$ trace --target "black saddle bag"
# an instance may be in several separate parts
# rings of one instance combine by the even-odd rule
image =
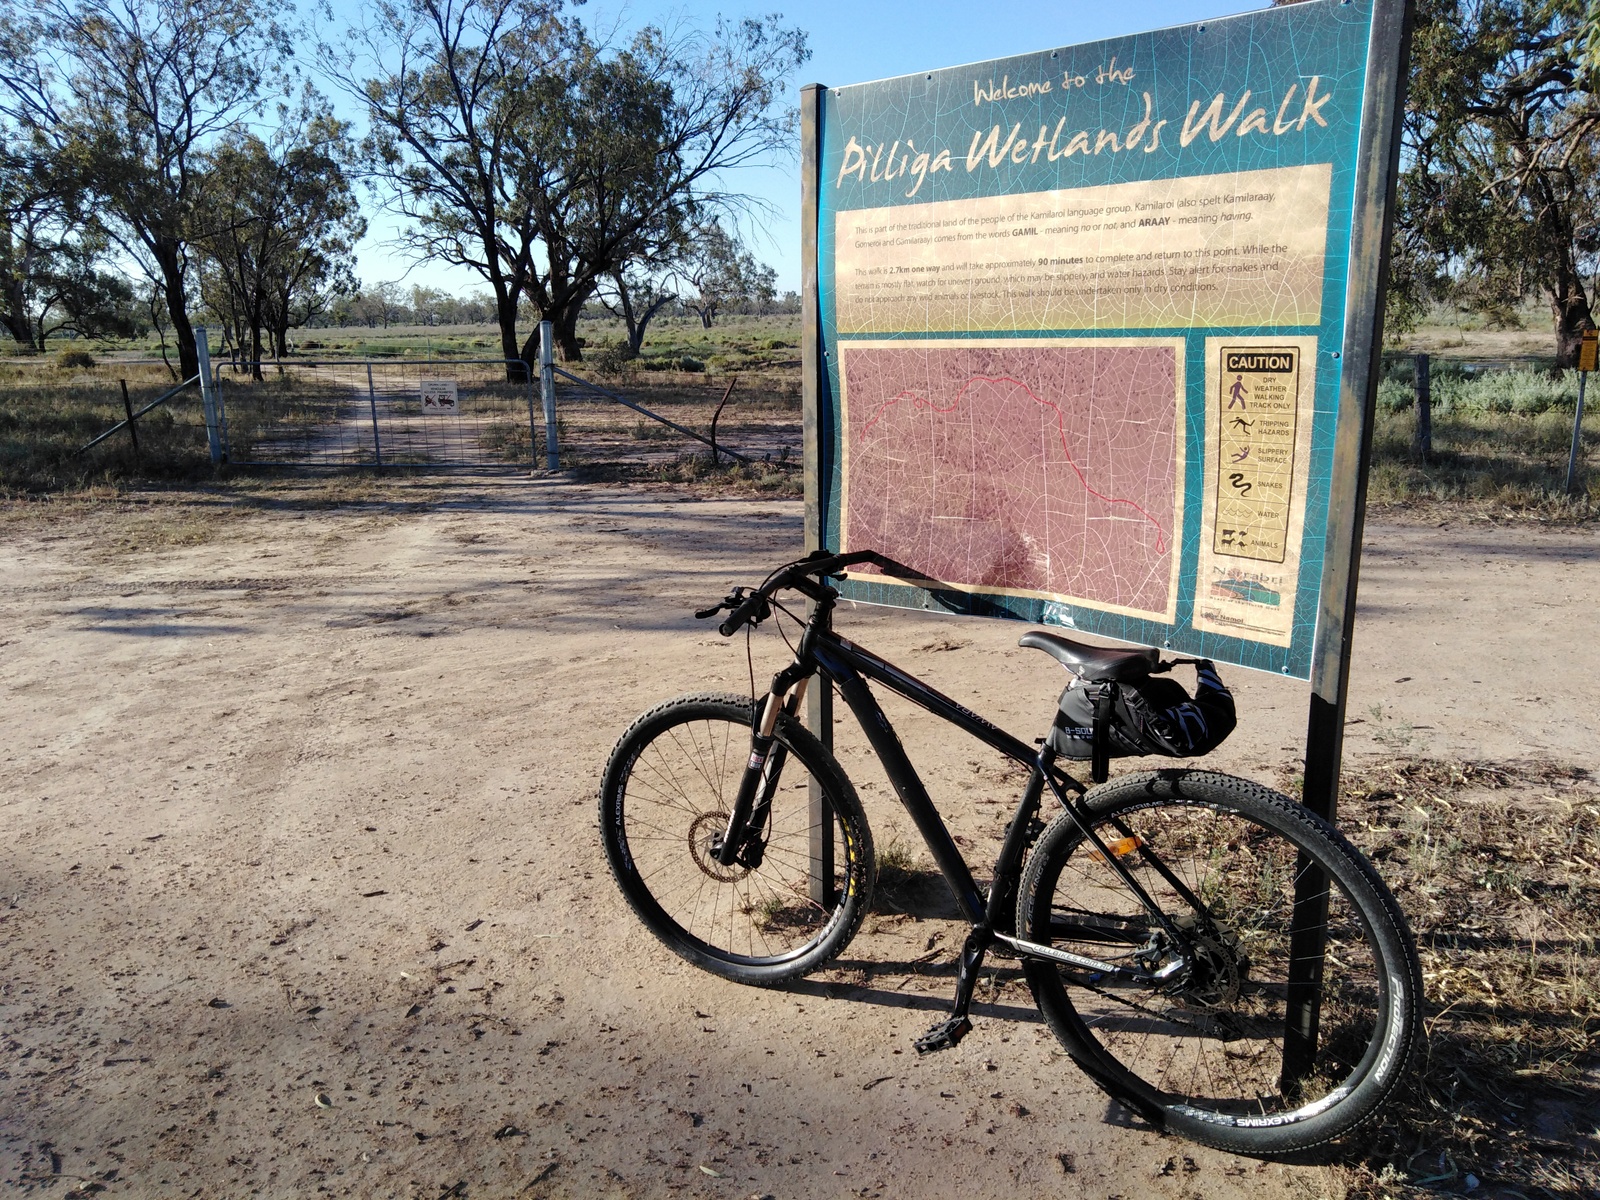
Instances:
[[[1047,741],[1052,750],[1063,757],[1090,761],[1092,778],[1097,784],[1107,779],[1109,758],[1154,755],[1182,758],[1201,756],[1218,747],[1236,727],[1235,700],[1209,660],[1193,660],[1198,680],[1193,698],[1177,681],[1155,675],[1123,682],[1088,682],[1075,678],[1061,694],[1056,718]]]

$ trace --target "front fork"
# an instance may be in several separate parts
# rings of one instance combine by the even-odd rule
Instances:
[[[719,843],[713,843],[712,856],[724,867],[738,863],[751,868],[759,867],[764,847],[759,837],[786,759],[787,750],[775,737],[776,724],[783,713],[797,715],[810,681],[798,661],[776,675],[752,734],[751,749],[728,822]]]

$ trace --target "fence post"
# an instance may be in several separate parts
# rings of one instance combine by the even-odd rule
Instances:
[[[521,367],[527,391],[530,438],[530,464],[537,470],[537,419],[535,413],[535,387],[532,367],[524,360],[516,360]]]
[[[372,369],[372,364],[368,361],[366,369],[369,397],[369,406],[374,444],[375,470],[380,471],[382,467],[381,454],[381,446],[375,396],[375,390]]]
[[[221,438],[218,399],[211,369],[207,332],[205,326],[195,328],[196,345],[200,387],[210,455],[213,465],[218,465],[224,460]]]
[[[555,380],[553,362],[553,324],[544,320],[539,327],[539,348],[540,382],[546,438],[546,464],[548,470],[555,471],[560,467],[556,417]]]
[[[119,379],[127,426],[129,433],[136,463],[139,458],[139,448],[134,415],[132,408],[126,380]]]
[[[1431,421],[1431,375],[1429,354],[1416,354],[1414,358],[1416,424],[1412,446],[1412,457],[1423,463],[1431,462],[1433,456]]]
[[[1593,329],[1582,331],[1578,360],[1579,384],[1572,439],[1566,478],[1565,491],[1570,496],[1576,496],[1586,489],[1581,489],[1578,484],[1578,463],[1582,449],[1581,436],[1587,374],[1600,364],[1600,333]]]

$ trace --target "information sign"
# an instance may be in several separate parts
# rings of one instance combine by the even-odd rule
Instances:
[[[807,89],[807,215],[816,304],[809,340],[810,515],[815,542],[835,550],[878,549],[899,566],[853,572],[840,590],[855,600],[1053,624],[1305,678],[1312,676],[1319,625],[1333,541],[1330,520],[1350,522],[1364,450],[1336,466],[1337,431],[1370,403],[1375,261],[1382,253],[1387,192],[1373,211],[1370,154],[1393,155],[1374,96],[1392,109],[1398,81],[1373,86],[1369,58],[1397,59],[1400,5],[1377,0],[1314,0],[1252,14],[848,87]]]
[[[425,414],[455,414],[459,411],[457,381],[450,379],[423,379],[420,384],[420,396],[422,409]]]

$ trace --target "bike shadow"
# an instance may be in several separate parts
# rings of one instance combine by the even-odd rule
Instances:
[[[843,974],[863,972],[875,975],[899,974],[907,978],[928,977],[949,979],[950,987],[937,993],[913,992],[838,979],[801,979],[785,984],[781,990],[818,999],[854,1002],[907,1010],[946,1014],[950,1009],[956,971],[954,963],[935,966],[923,963],[840,959],[831,964],[830,973]],[[973,1016],[1041,1025],[1042,1019],[1035,1008],[982,999],[980,990],[969,1009]],[[1020,981],[1022,972],[1013,968],[995,971],[987,965],[984,969],[985,980],[993,973],[1010,983],[1008,976]]]

